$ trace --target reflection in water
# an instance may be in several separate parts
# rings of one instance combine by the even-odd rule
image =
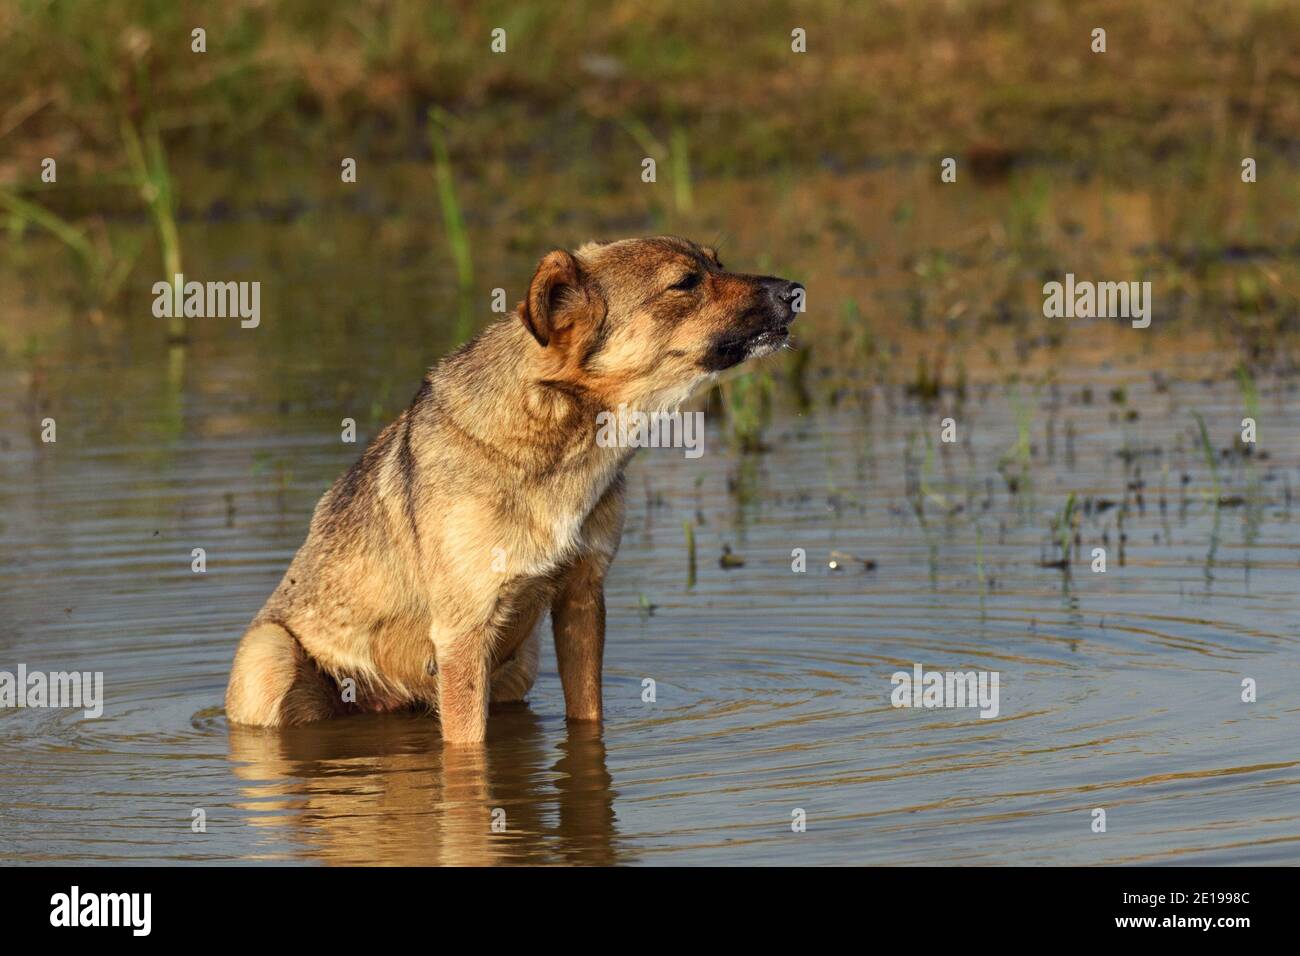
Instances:
[[[229,757],[242,784],[238,806],[248,827],[289,828],[301,855],[331,863],[412,866],[558,862],[596,864],[621,863],[616,847],[615,794],[605,760],[605,747],[598,724],[569,724],[557,758],[547,746],[540,721],[526,705],[494,709],[489,746],[444,748],[434,720],[400,715],[364,716],[280,731],[229,727]]]
[[[562,776],[555,783],[560,792],[558,825],[559,851],[565,862],[602,865],[629,861],[616,858],[614,847],[615,819],[612,780],[606,766],[605,746],[599,725],[592,723],[569,724],[567,739],[560,746],[564,754],[553,769]]]

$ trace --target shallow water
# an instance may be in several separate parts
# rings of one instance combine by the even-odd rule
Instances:
[[[83,721],[77,711],[19,710],[3,713],[3,852],[16,861],[314,859],[337,862],[938,862],[1295,861],[1300,824],[1294,792],[1298,671],[1293,520],[1288,498],[1295,463],[1225,468],[1224,484],[1249,496],[1247,505],[1217,511],[1180,474],[1199,474],[1197,452],[1170,414],[1141,425],[1142,440],[1166,450],[1146,468],[1145,514],[1130,512],[1125,564],[1094,575],[1083,562],[1070,575],[1038,566],[1045,535],[1041,511],[977,480],[960,450],[931,479],[964,512],[919,529],[897,464],[914,416],[901,412],[869,427],[854,414],[781,418],[771,433],[772,453],[742,461],[712,431],[697,462],[666,449],[643,453],[632,472],[628,532],[609,584],[608,713],[603,735],[566,728],[550,649],[530,706],[493,717],[486,763],[446,767],[432,719],[366,716],[280,735],[229,730],[219,712],[226,668],[241,626],[270,591],[301,537],[313,498],[356,450],[267,419],[273,437],[181,437],[161,456],[141,447],[78,447],[7,458],[4,658],[37,669],[103,670],[108,692],[104,717]],[[1077,430],[1070,479],[1040,481],[1032,494],[1040,506],[1071,491],[1121,501],[1130,475],[1114,450],[1125,440],[1102,407],[1062,406]],[[968,711],[892,709],[889,674],[916,661],[929,668],[1000,671],[1001,715],[992,721]],[[972,403],[974,462],[983,466],[1015,440],[1006,400]],[[1221,409],[1234,397],[1192,384],[1149,399],[1152,407]],[[294,463],[280,490],[269,492],[258,448],[271,444]],[[697,521],[698,578],[688,590],[682,519]],[[875,571],[830,571],[832,548],[871,557]],[[1260,681],[1259,703],[1238,701],[1242,676]],[[716,560],[726,542],[747,562],[727,571]],[[1089,810],[1107,808],[1108,833],[1091,834]],[[190,548],[206,547],[208,573],[190,572]],[[1082,538],[1091,547],[1106,522],[1101,518],[1083,522]],[[807,549],[808,572],[791,572],[791,548]],[[189,832],[192,809],[206,810],[208,833]],[[807,833],[790,831],[792,809],[808,811]],[[493,835],[488,814],[503,807],[508,831]],[[229,397],[209,399],[205,414],[219,418]],[[641,702],[645,677],[656,681],[656,702]],[[1295,429],[1295,416],[1284,412],[1271,427]]]
[[[239,277],[287,275],[279,301],[268,296],[260,335],[217,323],[199,327],[189,348],[167,353],[150,324],[76,326],[48,353],[0,372],[5,431],[0,484],[0,669],[104,671],[107,702],[100,720],[69,710],[0,710],[0,854],[11,862],[638,863],[1299,863],[1300,620],[1297,613],[1297,401],[1290,379],[1260,381],[1262,457],[1218,457],[1219,507],[1191,412],[1203,414],[1217,450],[1230,445],[1243,412],[1237,385],[1215,374],[1203,345],[1162,337],[1155,353],[1106,360],[1084,343],[1060,360],[1056,387],[972,382],[965,405],[928,409],[893,386],[803,411],[781,394],[760,455],[732,449],[713,414],[699,460],[667,448],[640,453],[630,473],[627,532],[609,581],[604,730],[566,726],[550,641],[530,704],[493,713],[485,754],[444,756],[433,718],[367,715],[277,734],[228,728],[220,709],[233,646],[302,540],[315,499],[415,389],[421,369],[445,349],[452,307],[402,265],[392,282],[364,249],[352,272],[285,264],[278,243],[311,245],[310,229],[238,224],[185,229],[201,265],[238,262]],[[913,667],[1000,673],[1000,715],[890,707],[890,674]],[[1051,567],[1050,523],[1071,492],[1092,506],[1079,525],[1080,551],[1069,575]],[[1014,494],[996,468],[1025,428],[1029,474]],[[833,549],[875,561],[875,570],[828,568]],[[690,585],[683,521],[695,524],[698,574]],[[57,444],[32,438],[44,414],[58,418]],[[940,418],[957,418],[958,444],[937,443]],[[358,419],[358,444],[338,440],[342,415]],[[1090,550],[1105,541],[1108,571],[1089,571]],[[244,233],[281,237],[236,253]],[[719,567],[724,544],[745,560],[742,568]],[[1240,701],[1244,677],[1259,682],[1258,702]],[[1107,810],[1107,833],[1091,832],[1093,808]],[[206,549],[207,573],[191,573],[194,547]],[[793,548],[806,550],[807,572],[792,572]],[[525,276],[533,250],[507,258]],[[792,832],[794,810],[806,811],[807,832]],[[206,833],[191,832],[194,810],[206,813]]]

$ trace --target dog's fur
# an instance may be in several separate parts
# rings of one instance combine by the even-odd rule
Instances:
[[[409,408],[371,442],[358,462],[330,488],[316,507],[306,542],[238,645],[226,698],[227,716],[235,723],[268,726],[303,723],[354,710],[387,710],[422,704],[438,710],[446,743],[472,743],[484,740],[488,701],[521,700],[534,682],[538,664],[537,620],[549,608],[568,718],[600,720],[605,608],[602,583],[622,534],[624,469],[633,450],[597,445],[597,414],[623,406],[644,412],[673,409],[718,372],[787,342],[796,282],[725,272],[714,251],[672,236],[588,244],[574,253],[553,251],[542,259],[513,318],[496,323],[431,369]]]

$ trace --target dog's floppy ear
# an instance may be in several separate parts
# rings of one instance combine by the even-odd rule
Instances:
[[[531,281],[526,299],[519,306],[520,320],[542,347],[546,347],[579,319],[594,310],[593,294],[577,260],[568,251],[556,250],[549,253],[540,261]]]

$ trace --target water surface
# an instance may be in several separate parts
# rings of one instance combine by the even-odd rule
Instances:
[[[443,755],[436,720],[413,715],[361,716],[275,734],[228,727],[220,707],[235,642],[303,539],[314,501],[414,391],[422,370],[452,343],[462,312],[446,264],[424,238],[438,228],[427,185],[402,194],[414,173],[397,171],[380,193],[341,203],[311,197],[277,220],[251,211],[214,214],[195,198],[182,225],[190,275],[264,281],[262,327],[204,320],[183,349],[168,349],[148,312],[148,268],[115,312],[87,317],[61,303],[58,248],[28,242],[0,276],[9,346],[0,369],[0,669],[104,671],[107,699],[102,719],[63,709],[0,711],[0,853],[9,862],[616,863],[1294,863],[1300,860],[1296,731],[1300,702],[1296,385],[1286,370],[1258,377],[1262,454],[1231,452],[1245,402],[1223,340],[1162,324],[1180,310],[1212,325],[1213,282],[1173,301],[1144,334],[1097,322],[1060,331],[1028,312],[988,329],[990,276],[1023,274],[1026,261],[1075,264],[1069,249],[1001,251],[982,226],[1021,201],[998,185],[953,208],[920,191],[916,214],[896,215],[906,175],[824,176],[802,184],[717,185],[715,209],[753,210],[703,218],[731,239],[728,265],[806,276],[814,304],[800,325],[819,358],[804,375],[805,403],[773,362],[774,399],[759,454],[739,450],[728,418],[710,404],[704,457],[643,451],[629,473],[627,533],[609,579],[604,728],[567,727],[550,640],[530,703],[493,712],[485,752]],[[1113,194],[1082,186],[1066,201],[1099,269],[1178,268],[1144,202],[1124,201],[1125,222],[1106,217]],[[890,674],[913,667],[1000,672],[1000,715],[890,707]],[[541,247],[501,240],[476,260],[480,286],[506,285],[516,300]],[[806,218],[851,219],[792,252],[747,237],[766,212],[782,228]],[[907,389],[913,352],[947,355],[947,384],[935,405]],[[1071,572],[1057,570],[1050,524],[1073,492],[1081,512]],[[656,231],[657,213],[577,212],[589,235]],[[972,294],[963,311],[935,304],[957,275]],[[496,222],[470,195],[471,221],[496,238]],[[683,521],[694,526],[698,573],[691,584]],[[1193,412],[1205,417],[1216,465],[1208,467]],[[875,562],[832,571],[832,550]],[[38,442],[38,421],[56,417],[58,442]],[[357,419],[359,444],[339,441],[341,418]],[[958,443],[938,442],[941,418],[957,421]],[[1259,701],[1240,701],[1242,678],[1258,681]],[[1096,546],[1108,548],[1107,572],[1088,569]],[[194,547],[206,549],[207,573],[190,571]],[[1096,807],[1107,810],[1107,833],[1090,832]],[[206,812],[207,832],[191,832],[194,809]],[[907,328],[917,309],[944,317]],[[807,832],[791,831],[795,809],[807,813]],[[806,552],[807,571],[792,571],[793,549]],[[960,399],[952,375],[959,363],[968,379]],[[745,565],[719,566],[725,544]],[[1269,254],[1292,269],[1293,246]]]

